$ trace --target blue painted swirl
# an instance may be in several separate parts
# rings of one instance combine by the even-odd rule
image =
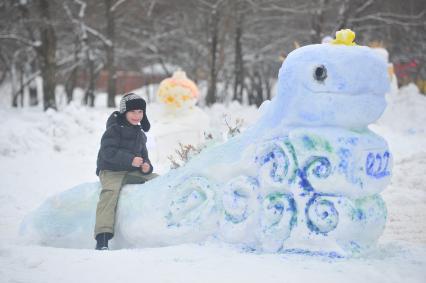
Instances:
[[[337,226],[339,222],[339,214],[335,207],[333,202],[328,199],[326,199],[322,196],[315,194],[308,202],[305,209],[305,213],[307,221],[307,226],[309,230],[316,233],[325,235],[329,232],[334,230]]]
[[[319,156],[312,156],[307,160],[302,168],[298,170],[298,174],[300,178],[300,185],[304,191],[310,192],[314,191],[314,189],[309,181],[309,178],[314,177],[324,179],[330,176],[331,172],[331,164],[328,158]]]
[[[290,195],[282,193],[277,192],[268,195],[264,199],[262,206],[263,207],[261,220],[264,231],[278,225],[285,225],[289,231],[293,228],[297,221],[297,211],[296,204],[294,198]]]
[[[215,205],[213,184],[207,179],[203,177],[195,176],[186,179],[180,184],[174,188],[175,193],[168,207],[169,210],[165,217],[166,217],[169,226],[180,226],[197,222],[202,218],[204,214],[208,213],[213,210]]]
[[[281,186],[292,183],[295,180],[297,171],[297,160],[294,148],[288,140],[277,139],[266,143],[261,146],[256,158],[256,163],[260,165],[259,176],[263,187],[274,186]]]
[[[275,192],[268,195],[263,199],[260,217],[261,231],[260,240],[263,251],[275,252],[282,248],[282,246],[285,240],[290,237],[291,232],[297,221],[297,210],[296,203],[292,195],[278,192]]]
[[[248,218],[253,215],[254,211],[257,206],[258,198],[258,194],[257,190],[258,186],[256,179],[245,176],[241,176],[231,181],[225,185],[224,190],[222,201],[222,205],[224,210],[225,220],[232,223],[236,224],[240,223],[244,221]]]

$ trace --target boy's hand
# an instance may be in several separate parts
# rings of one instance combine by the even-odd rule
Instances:
[[[141,167],[143,163],[143,158],[139,157],[134,157],[133,161],[132,162],[132,166],[135,167]]]
[[[144,173],[148,173],[150,169],[150,164],[148,163],[143,163],[141,167],[142,172]]]

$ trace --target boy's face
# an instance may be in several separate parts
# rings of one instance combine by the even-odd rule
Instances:
[[[141,121],[143,117],[143,110],[130,110],[125,113],[125,116],[128,122],[133,125],[138,125]]]

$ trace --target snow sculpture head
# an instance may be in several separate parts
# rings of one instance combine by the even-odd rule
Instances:
[[[160,84],[157,94],[158,97],[161,102],[164,103],[168,110],[174,112],[181,110],[186,110],[191,108],[197,103],[198,97],[199,92],[197,86],[194,82],[187,78],[186,73],[178,69],[171,78],[164,79]]]
[[[288,125],[301,126],[305,125],[314,126],[336,126],[354,128],[362,128],[377,120],[383,112],[386,106],[385,95],[389,87],[389,79],[387,75],[387,63],[368,47],[360,46],[350,46],[342,44],[319,44],[306,46],[293,51],[286,59],[280,70],[279,75],[277,102],[273,111],[280,114],[283,118],[283,122]]]

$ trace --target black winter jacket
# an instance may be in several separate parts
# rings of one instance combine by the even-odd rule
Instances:
[[[132,165],[133,157],[142,157],[145,162],[149,163],[151,168],[147,174],[152,173],[153,167],[149,159],[146,144],[147,138],[140,125],[131,125],[121,113],[115,110],[110,116],[107,121],[106,130],[101,139],[101,145],[98,153],[96,174],[99,175],[100,170],[127,171],[140,170],[140,168],[134,167]]]

